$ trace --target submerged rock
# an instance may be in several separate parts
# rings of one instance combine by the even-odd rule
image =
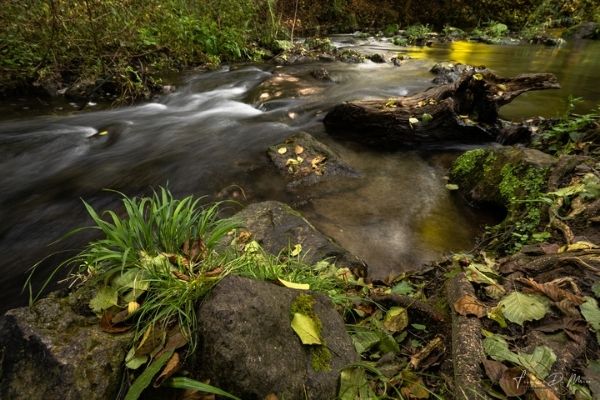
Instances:
[[[82,315],[74,311],[69,302],[69,298],[60,298],[54,295],[37,302],[32,308],[19,308],[8,311],[0,320],[0,398],[15,400],[74,400],[83,399],[87,400],[115,398],[120,386],[123,362],[131,339],[130,335],[115,335],[102,332],[99,326],[97,317]]]
[[[275,394],[280,399],[300,399],[327,400],[336,398],[340,370],[358,359],[351,340],[346,331],[343,319],[335,310],[330,300],[323,295],[281,287],[270,283],[230,275],[219,283],[199,308],[199,359],[197,364],[202,378],[209,378],[211,383],[244,399],[263,399],[270,394]],[[323,345],[303,345],[290,325],[294,310],[300,302],[305,307],[307,303],[314,313],[314,319],[319,321]]]
[[[384,55],[377,53],[367,56],[368,59],[375,63],[386,63],[387,61]]]
[[[563,34],[563,38],[578,40],[579,39],[596,39],[600,38],[600,27],[597,23],[593,22],[585,22],[570,28]]]
[[[258,242],[268,252],[276,254],[296,244],[302,244],[304,261],[310,265],[324,259],[331,259],[340,267],[349,267],[356,275],[365,276],[367,268],[365,264],[356,257],[338,245],[331,239],[318,231],[299,213],[284,203],[273,201],[268,201],[249,205],[243,210],[236,214],[234,218],[240,221],[252,234],[252,238]]]
[[[288,187],[292,188],[300,186],[310,186],[332,176],[340,176],[355,177],[359,174],[342,160],[339,155],[326,145],[320,142],[308,133],[301,132],[288,138],[282,143],[270,147],[267,152],[270,158],[282,175],[283,175],[289,180]]]

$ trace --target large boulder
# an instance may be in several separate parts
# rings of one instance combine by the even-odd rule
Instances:
[[[313,264],[324,259],[329,259],[341,267],[349,267],[356,275],[365,276],[367,268],[363,262],[313,227],[301,214],[285,204],[275,201],[267,201],[249,205],[233,217],[239,221],[249,230],[253,238],[268,252],[277,254],[297,244],[301,244],[303,249],[302,254],[306,263]]]
[[[89,315],[82,315],[74,311],[78,304],[70,304],[72,298],[61,298],[55,295],[41,300],[30,308],[19,308],[8,311],[0,320],[0,398],[15,400],[96,400],[114,399],[120,387],[123,362],[131,339],[131,335],[114,335],[100,331],[97,317]]]
[[[221,281],[198,309],[199,331],[198,367],[202,378],[209,379],[212,384],[244,399],[263,399],[270,394],[275,394],[280,399],[293,400],[297,399],[328,400],[336,398],[340,370],[358,359],[350,338],[345,329],[344,322],[327,297],[320,294],[281,287],[271,283],[234,276],[229,276]],[[291,312],[299,302],[306,306],[306,298],[310,300],[315,317],[320,321],[323,346],[303,345],[291,327]]]

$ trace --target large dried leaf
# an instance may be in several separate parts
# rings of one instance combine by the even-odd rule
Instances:
[[[103,314],[99,324],[102,331],[109,333],[122,333],[130,330],[132,326],[124,325],[118,325],[119,322],[114,322],[114,314],[110,310],[106,310]]]
[[[291,326],[300,339],[303,344],[308,345],[322,344],[316,322],[310,317],[300,313],[294,313],[293,320],[292,318]]]
[[[486,374],[491,381],[495,384],[499,382],[504,373],[507,369],[509,368],[500,362],[492,360],[486,359],[483,362],[483,363]]]
[[[538,295],[528,294],[524,294],[520,292],[513,292],[501,300],[498,305],[502,308],[502,311],[507,320],[522,326],[525,321],[538,320],[544,317],[549,310],[548,302],[542,297]]]
[[[457,300],[454,304],[454,308],[457,313],[464,316],[473,315],[479,318],[481,318],[486,315],[486,306],[482,303],[475,297],[469,294],[465,294]]]
[[[383,324],[386,329],[391,332],[400,332],[406,328],[408,324],[408,315],[406,309],[402,307],[391,307],[387,312],[384,318]]]
[[[533,289],[545,295],[553,301],[557,302],[566,299],[577,305],[582,304],[584,301],[583,297],[572,293],[559,287],[558,283],[553,282],[543,283],[539,283],[530,278],[519,278],[518,281],[528,285]]]
[[[505,370],[499,381],[500,386],[506,395],[510,397],[514,397],[523,396],[527,391],[529,387],[529,381],[527,378],[527,372],[519,367],[513,367]]]
[[[587,323],[583,320],[579,318],[566,318],[561,320],[546,324],[536,328],[536,330],[547,333],[551,333],[561,331],[568,335],[571,339],[580,345],[584,345],[586,340],[587,332]]]
[[[159,375],[155,380],[153,386],[157,388],[162,385],[165,380],[169,378],[180,369],[181,365],[181,361],[179,353],[175,352],[171,357]]]
[[[185,254],[189,261],[194,262],[202,259],[206,256],[207,248],[204,242],[201,238],[195,238],[193,239],[189,239],[183,243],[182,250],[183,254]]]
[[[556,393],[551,389],[541,380],[533,374],[528,374],[529,382],[529,386],[534,390],[532,390],[535,396],[538,400],[560,400]]]

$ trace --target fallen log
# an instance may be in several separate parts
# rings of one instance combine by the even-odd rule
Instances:
[[[510,103],[514,98],[527,91],[559,88],[560,86],[555,75],[548,73],[526,74],[511,78],[502,78],[486,70],[481,72],[471,71],[466,72],[455,82],[431,88],[412,96],[383,100],[370,100],[344,103],[336,106],[325,116],[324,123],[329,134],[378,147],[396,147],[439,142],[452,142],[473,143],[493,141],[510,144],[523,139],[524,134],[515,135],[515,126],[509,126],[497,117],[500,106]]]

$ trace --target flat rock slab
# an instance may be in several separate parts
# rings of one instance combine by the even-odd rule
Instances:
[[[310,186],[330,177],[337,176],[355,177],[359,175],[351,166],[344,162],[336,152],[307,133],[301,132],[288,138],[283,142],[270,147],[267,152],[270,158],[280,173],[286,177],[289,182],[287,187],[292,188],[300,186]]]
[[[270,394],[275,394],[280,399],[293,400],[297,399],[328,400],[336,398],[340,370],[358,359],[350,338],[346,332],[344,322],[327,297],[319,294],[282,287],[266,282],[229,275],[219,283],[200,307],[198,316],[200,341],[198,367],[203,378],[209,378],[211,383],[244,399],[263,399]],[[314,298],[313,311],[322,323],[321,338],[332,355],[328,370],[318,371],[313,370],[312,346],[303,345],[291,327],[291,306],[298,296],[308,294]]]
[[[273,254],[277,254],[300,243],[303,250],[301,254],[305,263],[312,264],[324,259],[329,259],[335,262],[337,266],[350,268],[357,276],[366,276],[367,267],[363,262],[313,227],[301,214],[285,204],[275,201],[268,201],[249,205],[243,210],[236,214],[234,218],[240,221],[252,234],[252,239],[257,241],[265,250]]]
[[[38,301],[33,307],[9,310],[0,320],[0,398],[15,400],[79,400],[102,400],[115,398],[120,385],[123,363],[131,337],[130,335],[114,335],[100,331],[97,318],[77,314],[72,309],[67,298],[50,297]]]

